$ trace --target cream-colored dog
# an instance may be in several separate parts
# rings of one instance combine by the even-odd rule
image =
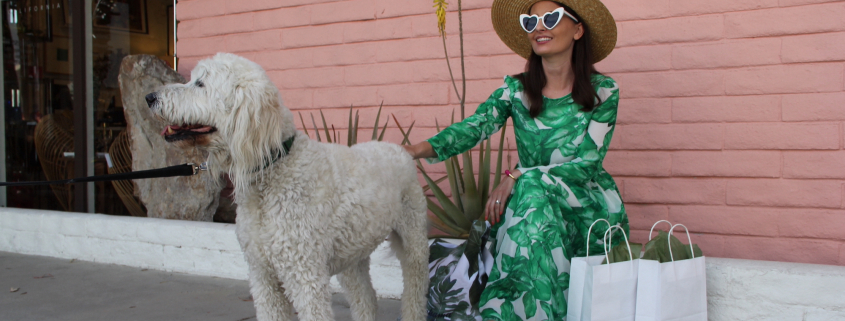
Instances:
[[[402,320],[409,321],[424,321],[428,278],[428,259],[426,203],[411,157],[398,145],[379,142],[362,143],[351,147],[317,142],[295,129],[293,114],[282,104],[278,91],[260,66],[239,56],[222,53],[201,62],[192,70],[190,83],[167,85],[146,97],[152,112],[170,123],[163,133],[168,141],[193,144],[208,151],[208,164],[213,176],[227,171],[234,182],[237,211],[237,234],[249,267],[249,281],[258,320],[291,320],[295,308],[301,321],[332,320],[330,277],[338,273],[355,320],[376,320],[376,297],[369,274],[369,256],[388,234],[402,266],[404,282],[402,301]]]

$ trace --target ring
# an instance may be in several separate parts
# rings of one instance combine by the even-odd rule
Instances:
[[[500,204],[500,200],[496,200],[495,202],[496,204]]]

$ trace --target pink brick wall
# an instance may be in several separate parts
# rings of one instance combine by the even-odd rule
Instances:
[[[694,233],[693,239],[710,256],[845,265],[845,18],[845,2],[823,0],[604,0],[618,22],[619,38],[616,50],[596,67],[619,81],[622,98],[619,108],[619,125],[605,164],[620,185],[629,213],[634,241],[643,241],[652,222],[662,218],[685,223]],[[435,118],[442,126],[459,106],[449,78],[430,0],[183,0],[178,3],[180,72],[186,75],[198,60],[220,51],[235,52],[261,64],[280,89],[289,109],[303,113],[310,131],[310,114],[322,109],[330,123],[345,133],[349,105],[361,111],[361,126],[372,125],[378,104],[383,101],[386,113],[393,113],[405,127],[416,120],[412,138],[415,143],[434,134]],[[489,16],[491,0],[464,0],[468,114],[500,84],[503,75],[521,72],[525,61],[509,51],[494,34]],[[458,66],[457,1],[451,1],[447,22],[449,51],[453,66]],[[386,140],[400,142],[400,133],[389,128]],[[443,166],[430,166],[430,171],[443,172]]]

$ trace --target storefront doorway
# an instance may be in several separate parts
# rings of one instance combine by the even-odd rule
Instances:
[[[30,181],[75,178],[74,140],[82,136],[92,147],[93,175],[107,174],[120,166],[132,166],[125,135],[126,125],[118,79],[121,61],[126,55],[147,54],[156,56],[175,68],[174,0],[14,0],[0,2],[3,12],[2,19],[3,101],[4,165],[6,181]],[[74,186],[66,185],[51,186],[9,187],[5,192],[7,207],[74,211]],[[123,186],[107,182],[94,184],[93,196],[86,200],[90,212],[121,215],[139,215],[137,204],[132,204],[131,182]],[[89,29],[90,53],[85,71],[74,70],[73,40],[72,29],[77,27]],[[74,99],[76,95],[89,95],[87,111],[91,126],[74,121]],[[86,5],[90,10],[90,24],[76,23],[71,10],[75,5]],[[90,76],[84,92],[74,89],[74,74],[82,71]]]

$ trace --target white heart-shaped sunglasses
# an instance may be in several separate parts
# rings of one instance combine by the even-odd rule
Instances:
[[[550,30],[557,26],[560,21],[562,16],[565,15],[577,23],[579,22],[573,15],[565,11],[563,7],[559,7],[553,11],[545,13],[542,17],[542,22],[546,29]],[[528,33],[534,32],[541,18],[536,15],[521,14],[519,17],[520,26]]]

